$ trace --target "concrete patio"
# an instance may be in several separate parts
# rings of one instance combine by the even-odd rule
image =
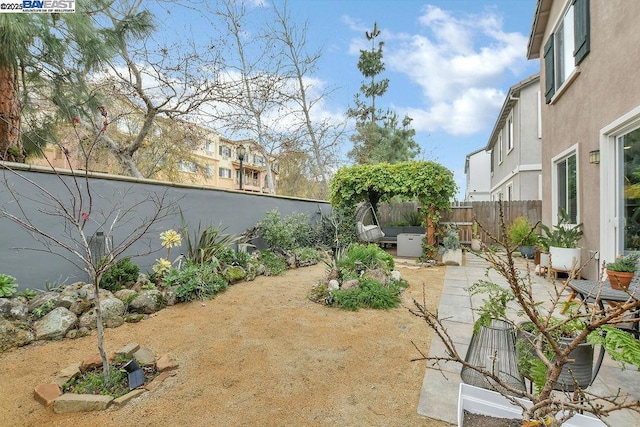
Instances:
[[[487,278],[486,274],[487,262],[471,253],[467,253],[465,266],[447,268],[439,309],[439,317],[445,319],[448,331],[457,345],[458,352],[464,357],[469,344],[476,315],[473,310],[481,307],[482,299],[478,296],[470,297],[466,289],[479,280]],[[457,423],[457,404],[460,379],[460,366],[456,364],[442,365],[442,370],[427,368],[424,377],[418,409],[419,414],[454,424]],[[588,389],[589,391],[613,394],[618,387],[627,392],[635,399],[640,399],[640,371],[633,367],[622,370],[619,363],[612,361],[606,354],[595,382]],[[614,426],[625,426],[640,425],[640,415],[630,410],[616,412],[604,420],[608,424]],[[553,284],[542,277],[532,274],[534,285],[534,294],[541,298],[553,290]],[[435,335],[429,351],[430,356],[445,355],[444,346]],[[495,271],[491,271],[489,278],[496,283],[507,283]],[[517,259],[519,267],[526,269],[527,260]]]

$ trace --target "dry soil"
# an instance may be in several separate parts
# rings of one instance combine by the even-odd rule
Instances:
[[[348,312],[313,303],[305,297],[313,285],[325,275],[324,264],[289,271],[280,277],[260,277],[254,281],[234,285],[213,300],[172,306],[139,323],[105,330],[106,350],[113,351],[132,341],[148,347],[158,354],[170,353],[181,363],[177,375],[166,380],[162,385],[121,407],[99,412],[72,414],[57,414],[33,400],[34,386],[51,380],[59,370],[97,352],[95,335],[78,339],[34,344],[0,354],[0,426],[443,426],[447,424],[417,415],[417,409],[426,362],[410,362],[419,355],[412,342],[427,352],[432,336],[423,321],[407,312],[414,298],[422,301],[424,283],[428,305],[435,309],[439,303],[445,267],[420,268],[413,263],[399,263],[397,267],[411,285],[403,294],[403,307],[387,311],[367,310]]]

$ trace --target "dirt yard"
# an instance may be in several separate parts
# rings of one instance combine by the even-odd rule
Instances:
[[[57,371],[97,351],[95,335],[79,339],[35,344],[0,354],[2,373],[0,387],[0,426],[380,426],[444,426],[449,425],[417,415],[417,409],[426,362],[410,362],[418,354],[410,340],[426,351],[432,337],[426,325],[407,311],[414,298],[422,300],[422,285],[426,283],[428,304],[435,309],[439,303],[445,267],[419,268],[414,264],[398,263],[397,268],[411,285],[403,294],[403,307],[388,311],[365,310],[349,312],[318,305],[305,298],[313,284],[325,275],[324,264],[291,271],[280,277],[260,277],[254,281],[235,285],[212,300],[172,306],[139,323],[106,330],[105,339],[108,352],[131,342],[137,342],[159,354],[170,353],[181,363],[177,375],[168,379],[158,388],[117,409],[81,414],[56,414],[37,403],[32,397],[34,386],[53,379]]]

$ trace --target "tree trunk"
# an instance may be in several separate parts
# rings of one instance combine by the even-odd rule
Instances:
[[[12,66],[0,67],[0,160],[10,161],[23,163],[25,158],[20,136],[20,113],[19,90],[19,78],[16,67]]]

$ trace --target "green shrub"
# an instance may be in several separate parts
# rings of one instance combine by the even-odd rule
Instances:
[[[268,246],[270,250],[284,253],[292,251],[297,248],[309,246],[311,242],[312,232],[312,228],[307,215],[302,213],[292,213],[287,215],[283,220],[277,208],[266,213],[264,219],[258,223],[257,227],[259,235]]]
[[[176,286],[175,290],[177,299],[184,302],[188,301],[208,299],[227,288],[228,284],[224,278],[218,274],[217,263],[196,264],[189,262],[180,269],[171,269],[164,277],[164,284],[171,287]]]
[[[355,271],[357,266],[356,262],[359,262],[361,266],[367,269],[374,269],[381,268],[388,272],[394,268],[394,261],[392,256],[380,248],[375,244],[364,245],[360,244],[355,244],[350,246],[345,252],[344,257],[338,261],[338,267],[340,271],[347,270]]]
[[[231,265],[226,268],[223,273],[223,277],[225,278],[227,282],[231,284],[236,283],[244,279],[247,275],[246,271],[242,267],[234,265]]]
[[[20,291],[15,295],[20,296],[25,298],[28,300],[30,300],[37,296],[37,292],[34,290],[30,289],[26,289],[21,291]]]
[[[265,267],[265,275],[269,276],[280,275],[284,273],[287,269],[287,264],[285,260],[280,256],[270,251],[261,251],[261,262]]]
[[[240,236],[234,235],[222,234],[226,229],[221,228],[221,225],[215,226],[209,225],[202,231],[200,222],[192,238],[185,218],[181,211],[182,223],[182,231],[187,247],[187,251],[186,255],[187,259],[195,263],[208,263],[218,258],[221,254],[226,253],[230,246],[240,240]]]
[[[360,279],[359,283],[359,287],[346,290],[338,290],[334,291],[334,300],[337,307],[347,310],[356,311],[361,308],[384,309],[394,308],[400,306],[400,294],[404,285],[399,283],[390,283],[387,287],[374,280],[370,279]]]
[[[131,258],[124,258],[118,261],[103,274],[100,283],[101,288],[114,292],[133,284],[137,281],[139,274],[139,267],[131,262]]]
[[[509,227],[508,232],[510,239],[510,243],[515,246],[535,246],[538,241],[538,234],[534,231],[532,231],[532,227],[526,217],[522,216],[517,216]]]
[[[43,317],[53,310],[55,308],[56,304],[56,303],[55,299],[50,299],[35,309],[33,310],[31,314],[34,319],[38,319]]]
[[[249,262],[250,254],[245,252],[236,251],[230,248],[226,248],[226,250],[221,250],[217,256],[218,262],[219,260],[221,266],[238,266],[246,268]]]
[[[17,291],[18,285],[15,281],[16,279],[12,276],[4,274],[0,274],[0,297],[9,297],[13,295]]]
[[[299,248],[294,251],[298,264],[303,266],[308,265],[316,264],[323,259],[323,254],[314,248],[310,247],[305,247],[303,248]]]

